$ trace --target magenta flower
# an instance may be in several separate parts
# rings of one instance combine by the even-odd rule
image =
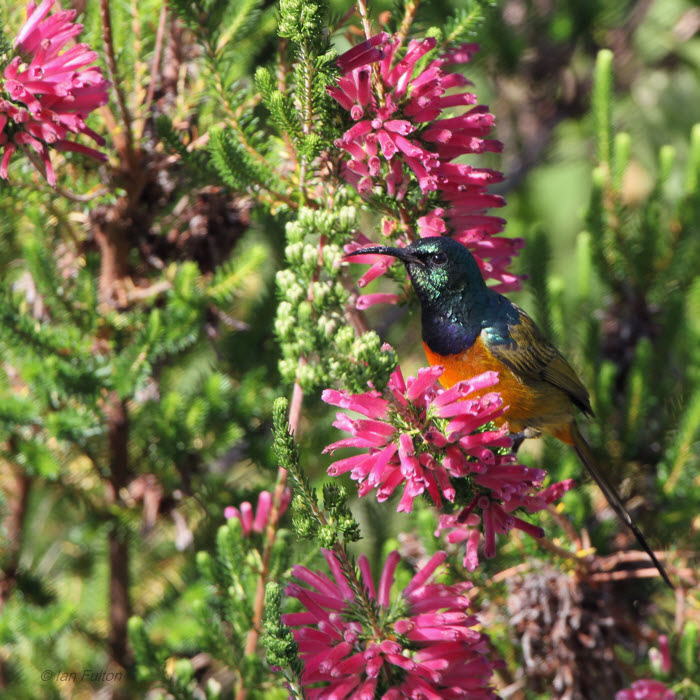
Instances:
[[[367,558],[362,554],[358,560],[364,597],[358,600],[345,577],[338,561],[331,552],[323,550],[333,578],[319,571],[314,572],[302,566],[295,566],[293,571],[298,583],[291,583],[286,590],[287,594],[299,600],[306,611],[284,615],[281,620],[291,627],[305,666],[301,681],[310,700],[323,698],[363,700],[374,700],[378,689],[382,689],[381,700],[406,698],[435,700],[457,698],[479,700],[497,697],[488,684],[494,668],[501,663],[489,658],[487,637],[473,628],[479,623],[475,616],[468,614],[470,600],[465,594],[472,584],[465,582],[449,585],[428,582],[447,555],[443,552],[436,553],[395,599],[390,596],[395,570],[400,558],[396,550],[388,556],[377,588],[372,578]]]
[[[615,696],[615,700],[677,700],[678,696],[663,683],[655,680],[639,680],[632,683],[631,687],[617,692]]]
[[[344,74],[327,90],[356,122],[336,144],[351,156],[346,168],[356,174],[359,191],[371,189],[379,177],[393,175],[401,180],[409,175],[404,166],[414,175],[423,193],[440,189],[448,191],[453,196],[461,188],[474,188],[473,194],[481,193],[484,181],[492,182],[503,179],[499,172],[479,170],[470,178],[471,169],[448,163],[463,154],[502,150],[502,143],[485,138],[493,125],[493,116],[482,106],[473,107],[464,115],[447,119],[438,119],[445,108],[475,104],[476,97],[467,92],[447,96],[446,92],[452,88],[465,86],[468,82],[461,74],[444,72],[444,66],[468,60],[472,53],[467,50],[459,55],[453,53],[434,59],[418,74],[414,76],[416,63],[436,47],[436,39],[412,40],[402,58],[398,60],[399,40],[383,32],[352,48],[337,61]],[[370,64],[379,61],[381,97],[372,90]],[[480,209],[490,206],[503,206],[501,198],[490,198]],[[395,156],[402,166],[401,172],[391,170]]]
[[[325,402],[361,414],[364,418],[352,418],[345,413],[337,413],[334,426],[353,435],[327,446],[325,453],[348,447],[361,448],[361,453],[334,462],[327,470],[332,477],[347,472],[357,482],[359,495],[363,496],[375,489],[380,502],[388,499],[400,486],[404,488],[396,510],[410,512],[416,497],[427,493],[436,506],[442,507],[444,500],[455,503],[458,484],[462,498],[459,514],[442,516],[438,528],[451,530],[449,541],[468,540],[465,566],[475,567],[479,530],[472,530],[481,523],[486,541],[486,557],[495,555],[495,534],[518,528],[535,537],[543,537],[544,531],[512,514],[516,509],[533,513],[543,509],[574,484],[571,480],[540,490],[546,472],[517,464],[514,455],[506,449],[513,445],[506,425],[494,429],[488,425],[503,415],[503,403],[497,392],[475,397],[474,392],[497,385],[497,373],[489,372],[458,383],[445,391],[436,383],[444,370],[441,366],[419,369],[417,376],[405,381],[399,367],[391,376],[384,395],[374,390],[356,396],[343,391],[325,390],[321,396]]]
[[[658,648],[652,647],[649,650],[649,658],[652,668],[667,675],[671,672],[672,664],[669,641],[668,636],[661,633],[658,637]]]
[[[253,509],[251,504],[246,501],[241,503],[239,507],[227,506],[224,510],[224,516],[226,519],[237,518],[240,520],[244,536],[248,536],[251,532],[262,533],[267,528],[272,510],[272,496],[270,492],[266,491],[261,491],[259,495],[255,514],[253,514]],[[288,488],[284,493],[281,500],[278,515],[280,517],[284,514],[291,500],[291,494]]]
[[[338,64],[343,74],[327,91],[349,114],[354,123],[335,144],[346,153],[344,176],[363,196],[382,191],[401,203],[413,181],[423,194],[434,193],[430,198],[423,197],[415,220],[419,236],[450,235],[467,245],[475,255],[485,277],[496,280],[499,292],[520,288],[520,279],[506,269],[523,244],[523,240],[498,237],[505,224],[504,219],[486,214],[488,209],[505,205],[502,197],[488,193],[488,186],[504,179],[500,172],[453,161],[465,155],[502,150],[502,143],[487,137],[493,125],[493,117],[484,106],[476,105],[476,97],[468,92],[447,93],[453,88],[461,88],[469,83],[461,74],[446,72],[445,67],[467,62],[476,50],[476,45],[468,44],[432,60],[419,73],[416,68],[419,61],[436,47],[436,39],[412,40],[400,59],[398,38],[381,33],[356,46],[339,58]],[[461,115],[441,118],[445,109],[469,106]],[[374,86],[371,64],[378,62],[379,82]],[[411,241],[407,239],[395,241],[400,246]],[[377,300],[363,300],[367,307]]]
[[[85,44],[75,44],[64,50],[82,30],[83,26],[73,22],[77,14],[75,10],[61,10],[49,16],[54,0],[43,0],[38,7],[32,0],[26,5],[27,20],[15,40],[14,47],[17,53],[4,69],[4,81],[0,81],[0,148],[4,149],[0,167],[0,177],[7,179],[9,162],[17,147],[30,147],[39,157],[50,185],[55,186],[56,179],[49,155],[49,149],[79,152],[103,161],[107,156],[92,148],[69,140],[70,134],[85,134],[102,146],[105,140],[86,125],[85,120],[91,112],[108,101],[108,82],[104,79],[100,68],[91,65],[98,55]]]
[[[523,510],[529,513],[539,512],[558,499],[568,490],[574,486],[574,480],[568,479],[551,485],[541,490],[537,490],[541,485],[541,481],[525,479],[519,483],[520,495],[498,501],[485,495],[478,496],[458,514],[440,514],[435,536],[439,536],[443,530],[447,532],[447,541],[451,544],[466,542],[466,552],[462,565],[469,571],[475,570],[479,563],[478,551],[483,529],[484,547],[484,555],[490,559],[495,555],[496,547],[495,539],[496,534],[505,534],[512,528],[518,529],[536,538],[544,537],[544,530],[512,514],[516,510]],[[504,469],[499,476],[498,469],[491,469],[491,476],[497,479],[501,476],[506,480],[514,475],[506,464]],[[527,469],[516,464],[516,468]],[[480,510],[480,516],[473,511]]]

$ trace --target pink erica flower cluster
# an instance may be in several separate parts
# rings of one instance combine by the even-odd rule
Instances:
[[[273,499],[271,493],[267,491],[261,491],[258,498],[257,507],[254,514],[252,504],[246,501],[241,503],[239,507],[231,506],[227,506],[224,510],[224,518],[229,519],[236,518],[240,520],[244,536],[249,536],[251,532],[262,533],[267,528],[272,510],[272,503]],[[291,500],[291,494],[289,490],[285,490],[280,505],[278,516],[282,516],[286,510]]]
[[[571,479],[541,490],[545,472],[518,464],[514,455],[505,449],[513,445],[506,425],[496,429],[484,429],[488,424],[503,415],[502,399],[494,392],[476,397],[473,393],[498,384],[497,373],[489,372],[459,383],[444,391],[437,382],[443,370],[440,366],[419,369],[416,377],[405,380],[399,367],[392,375],[384,395],[374,390],[356,396],[343,391],[325,390],[322,397],[325,402],[361,414],[362,418],[353,418],[345,413],[337,413],[334,426],[353,435],[327,446],[326,453],[347,447],[361,448],[361,453],[334,462],[327,471],[332,477],[347,472],[357,482],[360,497],[376,489],[378,501],[386,501],[399,487],[404,488],[396,510],[411,512],[415,498],[427,492],[435,506],[442,507],[444,499],[455,504],[458,484],[463,498],[469,493],[458,514],[441,516],[439,528],[449,531],[448,539],[452,542],[467,541],[466,567],[473,570],[477,563],[476,553],[482,528],[485,539],[485,556],[495,556],[495,535],[516,527],[535,537],[543,537],[543,531],[513,514],[517,509],[533,513],[543,509],[574,484]]]
[[[364,595],[358,597],[346,579],[339,563],[332,553],[323,551],[333,577],[295,565],[293,572],[298,582],[288,585],[287,594],[299,600],[305,611],[283,615],[283,622],[291,627],[304,665],[302,683],[309,700],[325,698],[364,700],[426,699],[435,700],[457,698],[484,700],[497,697],[489,686],[489,681],[497,662],[489,659],[486,637],[474,629],[478,622],[475,616],[468,614],[469,598],[465,595],[471,584],[466,582],[449,585],[428,582],[446,557],[444,552],[437,552],[394,600],[390,594],[399,558],[398,552],[391,553],[385,562],[378,587],[374,584],[367,559],[363,554],[358,561]],[[376,692],[380,688],[389,688],[380,695]]]
[[[501,464],[489,470],[489,475],[495,485],[501,478],[503,486],[511,494],[500,501],[491,494],[479,494],[457,514],[440,514],[436,535],[447,532],[447,541],[452,544],[466,542],[466,552],[462,564],[470,571],[474,571],[479,563],[478,552],[483,530],[484,554],[488,559],[494,557],[496,550],[496,534],[505,534],[514,527],[536,538],[544,537],[544,530],[513,514],[517,509],[532,513],[542,511],[550,504],[560,499],[563,494],[574,486],[574,480],[568,479],[541,489],[543,472],[516,464],[513,455],[503,459]],[[514,489],[514,477],[522,479],[516,483],[520,488]]]
[[[354,123],[335,144],[346,152],[345,176],[362,195],[369,196],[376,191],[401,202],[413,181],[423,195],[419,205],[415,223],[419,236],[450,235],[468,246],[477,259],[485,278],[496,279],[498,292],[518,289],[521,280],[506,269],[523,244],[522,240],[496,236],[503,230],[506,221],[487,213],[488,208],[504,206],[503,198],[488,193],[488,186],[503,179],[500,172],[455,161],[465,155],[501,150],[503,144],[487,137],[493,125],[493,117],[485,106],[475,105],[477,97],[468,92],[447,93],[453,88],[461,88],[469,83],[465,77],[444,69],[469,61],[477,46],[468,44],[431,60],[420,70],[421,59],[437,46],[434,38],[411,41],[403,54],[398,38],[381,33],[356,46],[339,58],[338,64],[343,74],[327,91],[349,114]],[[394,260],[380,261],[378,256],[365,256],[370,259],[355,258],[354,262],[370,262],[374,267],[360,282],[361,286],[383,273]],[[468,107],[467,112],[443,118],[444,109]],[[364,306],[393,299],[376,297],[361,301]],[[357,249],[369,241],[364,241],[346,248],[347,252]],[[378,82],[373,83],[373,64],[377,64]]]
[[[667,635],[663,634],[659,634],[657,641],[658,643],[658,648],[652,647],[649,650],[649,659],[653,667],[657,668],[665,674],[669,674],[671,672],[672,664],[669,640]]]
[[[14,42],[15,55],[4,70],[4,80],[0,80],[0,147],[3,151],[0,167],[0,176],[7,179],[9,162],[18,147],[29,148],[38,156],[50,185],[56,185],[56,177],[49,156],[49,148],[82,153],[100,160],[106,160],[106,156],[94,149],[70,140],[71,135],[85,134],[102,146],[105,140],[86,125],[85,120],[91,112],[108,101],[108,84],[99,68],[91,65],[98,55],[85,44],[73,44],[73,40],[83,29],[82,25],[74,23],[76,10],[61,10],[49,15],[55,0],[43,0],[38,7],[33,1],[26,4],[27,20]]]
[[[678,696],[663,683],[656,680],[639,680],[632,683],[631,687],[617,692],[615,696],[615,700],[677,700]]]
[[[657,680],[646,679],[633,682],[630,688],[622,690],[616,693],[615,700],[677,700],[678,696],[663,683]],[[648,651],[652,667],[656,666],[663,674],[670,674],[672,667],[669,638],[662,633],[658,637],[658,649],[653,647]]]

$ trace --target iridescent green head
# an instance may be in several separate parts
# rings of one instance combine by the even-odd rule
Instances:
[[[448,237],[439,236],[419,239],[404,248],[377,246],[356,251],[348,255],[371,254],[381,254],[396,257],[404,263],[414,288],[418,296],[422,306],[443,305],[449,300],[460,301],[469,296],[476,295],[486,288],[481,272],[474,258],[466,246]]]
[[[511,305],[497,305],[498,295],[486,286],[477,263],[468,249],[457,241],[447,237],[430,237],[417,240],[405,248],[377,246],[356,251],[349,255],[370,254],[381,254],[396,257],[404,263],[421,305],[422,331],[423,340],[431,350],[442,355],[449,355],[461,352],[472,345],[485,326],[485,321],[499,322],[498,314],[510,313]]]

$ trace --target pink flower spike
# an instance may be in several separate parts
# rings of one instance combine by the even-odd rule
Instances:
[[[85,145],[70,141],[64,140],[59,140],[52,144],[54,148],[59,151],[80,153],[101,162],[107,162],[108,158],[107,154],[103,153]]]
[[[481,523],[484,529],[487,557],[495,554],[496,536],[517,527],[533,537],[544,536],[541,529],[510,514],[519,507],[532,514],[544,509],[574,484],[570,480],[541,489],[546,473],[516,463],[515,455],[500,453],[513,443],[505,424],[495,429],[484,430],[485,425],[502,416],[504,408],[498,393],[482,394],[489,387],[497,388],[497,373],[489,372],[458,383],[446,391],[439,386],[442,367],[420,369],[417,376],[404,379],[399,366],[392,374],[382,396],[374,390],[355,395],[329,390],[322,394],[326,402],[363,413],[370,420],[358,420],[339,412],[333,425],[350,433],[352,437],[330,444],[324,452],[347,447],[358,447],[363,453],[334,462],[327,470],[332,477],[349,471],[361,497],[376,489],[376,498],[382,503],[403,486],[397,511],[410,511],[416,497],[426,492],[438,507],[446,500],[454,503],[458,492],[452,480],[464,478],[475,497],[460,515],[441,518],[439,529],[446,530],[450,542],[468,541],[464,565],[475,566],[479,532],[472,530]],[[482,392],[480,396],[471,398],[474,391]]]
[[[259,533],[263,532],[267,525],[269,519],[272,502],[272,497],[269,491],[261,491],[258,498],[257,506],[253,526],[253,530]]]
[[[343,73],[348,73],[358,66],[367,64],[384,57],[382,53],[376,58],[362,62],[359,60],[364,56],[373,56],[371,50],[386,43],[390,36],[385,32],[381,32],[354,46],[343,54],[337,60],[337,65]]]
[[[434,401],[435,407],[446,407],[456,401],[465,398],[476,391],[493,386],[497,385],[498,381],[498,372],[493,371],[489,371],[462,381],[458,382],[448,389],[441,393]]]
[[[467,697],[476,700],[488,700],[497,698],[488,683],[494,668],[500,661],[490,659],[485,636],[475,629],[479,619],[467,613],[471,601],[464,594],[471,584],[445,585],[427,582],[446,554],[440,551],[398,596],[400,600],[392,603],[391,590],[399,555],[393,551],[385,562],[377,592],[370,583],[371,575],[368,561],[363,557],[359,563],[366,599],[354,600],[340,565],[331,566],[332,576],[294,566],[294,574],[300,583],[287,586],[287,594],[298,599],[308,612],[283,615],[282,621],[291,627],[305,666],[301,681],[307,688],[310,698],[373,698],[379,673],[396,680],[383,693],[381,700],[421,698],[431,699]],[[362,611],[368,602],[372,609],[371,617]],[[370,627],[364,621],[370,617],[376,621]]]
[[[358,559],[358,566],[362,575],[362,581],[370,597],[375,599],[376,595],[368,559],[363,553]]]
[[[433,386],[442,374],[444,370],[442,366],[437,365],[427,368],[420,368],[415,379],[411,377],[407,382],[407,387],[406,398],[410,401],[416,401],[424,394],[429,387]]]
[[[29,146],[37,153],[42,165],[39,169],[50,185],[55,186],[56,177],[49,155],[49,148],[75,152],[103,161],[107,156],[94,149],[68,139],[71,134],[88,136],[101,146],[105,140],[85,124],[87,115],[108,101],[108,85],[99,68],[91,65],[98,57],[86,44],[76,44],[64,50],[66,43],[82,31],[82,25],[73,23],[77,12],[73,10],[60,10],[53,14],[49,14],[55,0],[44,0],[38,7],[32,2],[27,3],[27,20],[14,41],[14,48],[22,54],[10,58],[4,70],[4,93],[9,98],[0,100],[0,121],[4,124],[0,148],[4,150],[0,171],[0,177],[7,178],[10,157],[15,153],[17,145]]]
[[[395,133],[403,135],[409,134],[416,129],[411,123],[405,120],[387,120],[383,125],[386,130]]]
[[[464,43],[464,44],[448,51],[445,57],[446,62],[453,64],[464,64],[468,63],[479,49],[479,45],[475,43]]]
[[[616,692],[615,700],[677,700],[678,696],[663,683],[655,680],[639,680],[632,683],[631,688]]]
[[[436,209],[425,216],[418,219],[418,232],[421,237],[428,237],[442,235],[447,232],[447,227],[443,218],[444,210],[440,209]]]
[[[382,256],[386,259],[376,263],[371,266],[371,268],[357,281],[358,287],[363,288],[370,282],[384,274],[391,265],[393,264],[394,260],[387,256]],[[358,257],[370,257],[368,256],[355,256]]]
[[[9,143],[4,146],[4,151],[1,163],[0,164],[0,176],[4,179],[8,179],[8,173],[9,161],[14,152],[15,152],[16,148],[13,144]]]
[[[660,634],[658,638],[658,643],[662,661],[662,671],[668,675],[671,671],[671,661],[669,641],[667,635]]]
[[[260,533],[264,532],[269,523],[272,510],[272,495],[266,491],[261,491],[259,495],[256,510],[254,515],[252,505],[248,502],[244,502],[240,504],[238,508],[233,506],[227,506],[224,510],[224,516],[226,519],[239,518],[244,536],[248,536],[253,532]],[[282,516],[288,507],[291,497],[291,493],[288,488],[282,495],[279,508],[278,518]]]
[[[370,391],[360,395],[352,395],[345,392],[340,392],[328,389],[322,392],[322,401],[338,407],[352,410],[368,417],[372,417],[382,419],[390,403],[377,392]]]
[[[354,162],[350,168],[344,161],[343,176],[364,196],[382,192],[399,202],[404,200],[409,189],[417,183],[423,193],[435,192],[441,208],[451,212],[433,223],[425,219],[429,211],[418,209],[415,215],[420,236],[450,234],[462,241],[472,250],[485,277],[496,281],[498,289],[505,291],[520,288],[520,279],[506,270],[518,248],[514,246],[509,256],[479,244],[504,228],[501,219],[485,216],[486,209],[503,205],[502,198],[487,193],[486,186],[504,177],[494,170],[473,167],[456,161],[464,155],[502,150],[500,142],[487,138],[494,119],[485,106],[475,105],[476,97],[468,92],[445,93],[449,90],[469,84],[462,74],[445,72],[445,67],[469,59],[475,49],[475,45],[466,45],[433,60],[420,71],[415,70],[420,58],[435,47],[435,39],[412,40],[402,58],[397,55],[400,39],[384,35],[358,45],[341,57],[340,62],[346,72],[329,92],[356,122],[336,144],[346,152]],[[380,83],[373,94],[367,63],[370,53],[380,48],[383,54],[375,71]],[[467,215],[480,216],[485,223],[482,227],[460,225]],[[441,118],[445,108],[470,108],[447,118]],[[369,276],[363,278],[361,284],[365,284],[387,270],[375,267]],[[384,162],[367,145],[371,143],[379,146]]]
[[[447,557],[446,552],[442,551],[436,553],[413,578],[404,590],[404,594],[408,595],[417,589],[423,586],[426,581],[430,578],[437,569],[444,562]]]
[[[14,47],[25,51],[27,50],[23,45],[29,36],[34,32],[38,25],[46,16],[56,0],[43,0],[37,9],[34,5],[33,1],[27,4],[27,20],[15,40]]]
[[[398,94],[404,94],[409,79],[415,65],[419,59],[436,46],[437,42],[435,38],[431,37],[421,41],[415,40],[410,41],[406,54],[402,60],[384,77],[385,84],[390,87],[395,86],[400,79],[401,85],[398,90]]]
[[[349,111],[355,107],[355,103],[352,97],[338,87],[334,86],[327,86],[326,89],[327,93],[340,104],[340,106]]]
[[[478,565],[478,544],[480,537],[479,530],[474,530],[468,535],[465,558],[464,557],[463,564],[468,571],[474,571]]]
[[[253,510],[251,504],[245,500],[239,505],[240,513],[240,519],[244,535],[249,535],[253,528]]]
[[[397,304],[399,300],[399,296],[397,294],[389,293],[376,293],[372,294],[363,295],[357,298],[356,307],[359,310],[365,310],[373,305],[382,303],[391,304]]]
[[[371,99],[371,73],[369,69],[365,69],[357,72],[356,79],[358,107],[364,108],[370,105]]]
[[[398,551],[394,550],[388,556],[382,571],[379,587],[378,603],[384,607],[388,607],[390,603],[390,593],[391,587],[394,577],[395,570],[400,558]]]

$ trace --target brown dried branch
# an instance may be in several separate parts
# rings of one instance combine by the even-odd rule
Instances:
[[[127,105],[117,65],[113,40],[109,0],[100,0],[100,10],[103,32],[103,38],[106,54],[106,62],[113,88],[115,92],[118,107],[123,124],[124,143],[119,138],[115,144],[122,153],[122,158],[132,167],[134,163],[134,141],[132,127],[132,117]]]
[[[167,17],[167,2],[164,2],[161,8],[155,42],[155,46],[153,58],[151,66],[151,76],[144,103],[140,134],[141,139],[144,134],[145,126],[149,117],[154,97],[157,81],[159,77],[159,71],[164,42],[166,21]]]

